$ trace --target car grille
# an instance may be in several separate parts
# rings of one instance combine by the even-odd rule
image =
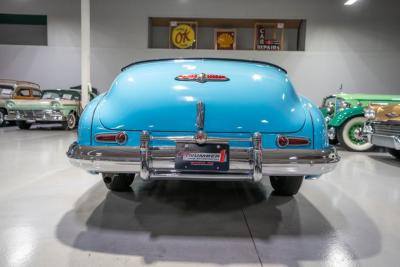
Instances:
[[[34,111],[36,110],[25,110],[21,111],[20,109],[19,114],[22,115],[24,117],[29,118],[38,117],[42,117],[44,115],[44,111],[38,110]]]
[[[400,134],[400,123],[390,123],[384,122],[386,123],[373,123],[372,125],[375,134],[382,135],[399,136]]]

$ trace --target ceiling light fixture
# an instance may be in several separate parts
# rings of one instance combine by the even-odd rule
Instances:
[[[352,5],[358,1],[359,0],[348,0],[343,4],[346,5]]]

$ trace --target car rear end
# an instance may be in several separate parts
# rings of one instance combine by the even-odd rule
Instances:
[[[310,177],[318,176],[333,169],[338,159],[336,151],[328,145],[324,117],[312,103],[296,94],[284,70],[264,63],[243,61],[213,60],[189,59],[191,60],[169,60],[140,63],[128,68],[117,77],[108,93],[96,99],[87,107],[82,115],[77,142],[71,145],[68,155],[72,163],[92,172],[105,173],[137,173],[143,179],[240,180],[259,181],[264,176],[280,175]]]

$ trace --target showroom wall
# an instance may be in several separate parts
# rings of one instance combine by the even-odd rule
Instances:
[[[91,0],[92,40],[92,81],[94,86],[106,90],[121,67],[135,60],[169,57],[202,56],[245,58],[269,61],[282,66],[287,69],[297,90],[319,103],[323,96],[336,92],[342,83],[346,92],[361,92],[400,93],[400,78],[398,67],[400,60],[400,25],[398,21],[400,14],[400,4],[394,0],[361,0],[354,6],[343,6],[344,0],[159,0]],[[180,17],[285,19],[307,19],[306,52],[299,51],[277,52],[253,51],[175,50],[148,48],[148,17]],[[44,87],[67,87],[80,83],[80,0],[63,1],[59,0],[1,0],[0,5],[0,13],[41,14],[48,16],[48,46],[0,45],[0,78],[13,78],[37,81]]]

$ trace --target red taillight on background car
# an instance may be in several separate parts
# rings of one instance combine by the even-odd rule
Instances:
[[[279,147],[294,146],[299,146],[308,145],[310,144],[310,140],[308,138],[298,137],[288,137],[281,135],[280,134],[277,138],[277,143]]]
[[[115,143],[122,144],[126,143],[126,142],[128,138],[127,134],[124,132],[118,132],[120,133],[116,133],[98,134],[96,136],[96,141],[99,142]]]

